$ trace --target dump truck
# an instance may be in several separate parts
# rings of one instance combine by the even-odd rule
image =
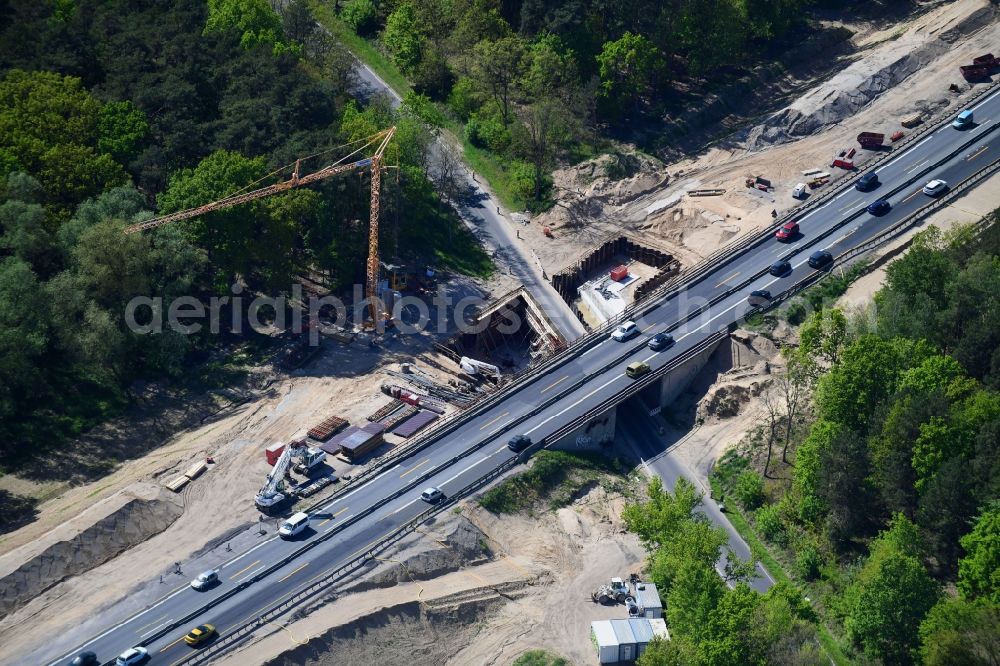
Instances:
[[[871,150],[876,149],[882,146],[885,138],[884,134],[869,132],[862,132],[857,136],[857,140],[862,148]]]

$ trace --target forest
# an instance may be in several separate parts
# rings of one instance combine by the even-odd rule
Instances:
[[[369,203],[368,175],[336,179],[141,234],[123,235],[124,225],[204,203],[249,187],[275,169],[396,125],[399,130],[387,156],[395,177],[384,179],[382,255],[479,275],[490,272],[491,262],[425,177],[431,130],[407,104],[397,111],[379,99],[363,107],[353,99],[353,64],[348,54],[319,28],[304,0],[286,2],[278,13],[265,0],[27,1],[0,2],[0,452],[5,466],[17,464],[18,456],[78,434],[128,405],[136,381],[183,379],[182,372],[228,340],[204,335],[136,335],[127,330],[122,314],[129,299],[140,295],[209,297],[239,285],[249,293],[287,294],[298,275],[312,274],[336,292],[363,278]]]
[[[862,16],[885,9],[881,3],[830,2],[815,0],[627,0],[338,0],[337,18],[383,53],[419,94],[437,103],[453,129],[471,146],[482,150],[501,166],[491,179],[492,186],[513,205],[541,210],[552,205],[550,172],[556,161],[589,156],[608,136],[647,143],[638,128],[646,127],[654,138],[665,114],[682,109],[685,90],[705,93],[764,61],[782,61],[816,29],[808,11],[834,9],[843,17]]]
[[[690,485],[680,484],[672,493],[654,484],[647,500],[627,508],[625,518],[649,550],[654,580],[664,588],[672,641],[658,645],[639,660],[640,666],[675,664],[798,664],[843,663],[940,666],[997,664],[1000,653],[1000,209],[983,224],[943,233],[932,227],[918,234],[907,254],[887,265],[887,278],[870,311],[851,314],[833,308],[814,311],[799,328],[799,345],[783,348],[785,373],[776,380],[777,395],[761,428],[715,466],[713,483],[734,514],[747,518],[773,557],[766,564],[780,582],[763,596],[744,585],[745,571],[733,571],[729,590],[711,567],[727,536],[694,512],[700,497]]]

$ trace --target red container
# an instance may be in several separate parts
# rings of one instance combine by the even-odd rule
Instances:
[[[627,266],[623,265],[619,265],[610,271],[610,276],[612,280],[617,281],[621,281],[628,277],[628,270]]]
[[[962,75],[966,80],[971,82],[984,80],[989,78],[991,73],[992,67],[984,65],[971,65],[969,66],[961,66],[960,71]]]
[[[857,140],[862,148],[867,148],[865,149],[880,147],[884,141],[884,134],[868,132],[863,132],[857,136]]]
[[[991,53],[989,53],[984,55],[974,58],[972,62],[973,65],[986,66],[992,68],[998,66],[998,59]]]
[[[276,442],[265,449],[266,458],[269,465],[274,466],[280,457],[285,447],[285,444],[280,442]]]
[[[852,161],[840,159],[835,159],[832,164],[833,167],[841,168],[847,170],[854,170],[854,165]]]

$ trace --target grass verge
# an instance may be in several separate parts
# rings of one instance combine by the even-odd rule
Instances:
[[[512,666],[569,666],[569,662],[565,659],[548,651],[539,649],[530,650],[520,655],[512,664]]]
[[[732,525],[748,545],[754,556],[758,559],[777,582],[795,583],[787,574],[781,564],[773,556],[757,535],[734,501],[726,504],[726,515]],[[844,653],[838,642],[821,621],[816,624],[819,641],[823,648],[836,666],[851,666],[852,662]],[[712,496],[717,499],[723,499],[725,495],[721,482],[714,475],[710,475],[709,480]]]
[[[309,4],[318,22],[322,25],[360,61],[366,65],[402,98],[413,88],[394,63],[374,46],[372,42],[358,35],[338,17],[330,5],[316,0],[311,0]],[[465,138],[462,124],[454,120],[448,120],[442,128],[452,133],[463,150],[465,161],[472,170],[483,178],[504,207],[510,210],[524,210],[528,207],[525,201],[513,193],[508,183],[508,178],[501,159],[496,156],[473,145]]]
[[[355,33],[352,28],[342,21],[336,14],[331,4],[314,0],[310,0],[309,5],[317,21],[327,29],[335,39],[343,44],[356,57],[373,71],[401,97],[411,90],[411,86],[403,75],[391,60],[378,51],[371,42]]]
[[[591,483],[605,483],[611,486],[624,483],[624,477],[627,471],[619,461],[592,454],[573,454],[565,452],[544,450],[535,455],[529,469],[502,482],[485,493],[479,502],[482,507],[495,514],[511,514],[530,509],[544,500],[548,499],[548,508],[553,510],[568,505],[582,488]]]

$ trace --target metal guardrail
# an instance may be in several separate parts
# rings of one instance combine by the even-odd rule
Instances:
[[[452,506],[465,496],[484,486],[519,463],[516,457],[510,459],[415,517],[375,544],[365,553],[344,564],[282,602],[278,603],[225,636],[180,661],[174,662],[174,666],[185,666],[204,663],[230,649],[248,637],[255,631],[307,600],[343,580],[373,559],[375,555],[393,545],[415,530],[420,523]]]
[[[640,312],[645,315],[662,301],[699,282],[709,275],[720,261],[732,259],[770,240],[774,231],[787,221],[803,215],[808,211],[823,206],[841,191],[832,186],[828,191],[780,217],[771,225],[747,234],[704,258],[694,266],[674,277],[593,331],[570,342],[560,351],[540,363],[510,377],[504,387],[474,403],[464,411],[454,413],[440,420],[436,426],[405,446],[356,475],[336,493],[323,501],[310,506],[307,510],[311,510],[349,490],[378,473],[391,464],[396,464],[421,451],[442,435],[446,434],[523,387],[522,382],[545,371],[575,355],[581,350],[598,343],[617,325],[635,317]],[[873,167],[906,151],[914,140],[937,128],[953,113],[939,115],[905,138],[894,151],[882,153],[865,168]],[[946,157],[921,171],[921,175],[953,157],[980,138],[976,137],[966,142]],[[851,214],[828,231],[824,237],[861,216],[865,211],[860,210]],[[982,89],[968,100],[968,105],[1000,87],[1000,81]],[[891,196],[921,177],[917,176],[883,196]],[[762,270],[736,287],[741,288],[767,271]],[[846,172],[837,182],[854,174]],[[995,123],[989,131],[996,129]]]
[[[342,487],[341,491],[310,506],[308,512],[334,500],[349,489],[353,489],[391,464],[395,464],[421,451],[442,435],[446,434],[521,388],[520,381],[539,374],[575,354],[577,349],[603,340],[606,333],[621,322],[634,317],[636,312],[643,310],[643,314],[659,305],[657,301],[680,289],[700,282],[714,265],[726,257],[730,259],[769,239],[774,231],[791,216],[785,216],[770,226],[753,234],[734,245],[730,244],[702,260],[693,270],[677,276],[649,294],[641,301],[632,304],[621,314],[590,333],[571,342],[560,352],[520,375],[514,375],[517,380],[463,411],[455,413],[441,421],[438,426],[400,450],[398,454],[390,456],[361,472]],[[171,625],[145,638],[141,645],[148,645],[259,581],[307,551],[362,519],[421,483],[434,474],[436,470],[431,470],[403,488],[380,500],[318,539],[309,542],[293,553]],[[507,431],[525,419],[535,415],[551,404],[560,400],[597,375],[606,371],[634,353],[637,348],[633,346],[596,372],[582,378],[515,423],[508,424],[502,431]],[[767,310],[797,293],[822,277],[826,273],[816,272],[805,278],[776,298],[766,307],[751,309],[748,313]],[[726,291],[669,328],[672,330],[698,316],[708,308],[729,296],[766,272],[764,269],[739,285]],[[928,171],[953,158],[982,137],[977,137],[964,143],[957,149],[902,185],[898,186],[885,196],[891,196],[908,187]],[[677,363],[672,362],[626,390],[636,392],[675,367]],[[833,188],[821,198],[795,210],[796,216],[808,208],[819,206],[838,192]],[[930,203],[907,218],[906,224],[912,224],[913,218],[944,202],[939,200]],[[517,462],[515,457],[483,478],[494,478]],[[879,244],[898,232],[904,226],[903,221],[878,237]],[[709,340],[715,340],[713,335],[677,358],[687,360],[692,350],[702,351]],[[485,445],[488,440],[484,440],[473,447],[452,458],[451,462],[459,460]],[[831,233],[861,215],[864,211],[857,211],[827,232]],[[922,131],[911,135],[910,141],[940,125],[928,123]],[[970,99],[970,103],[997,87],[999,81]],[[570,431],[565,426],[545,440],[554,442],[556,434],[563,436]],[[988,170],[996,166],[996,162],[968,178],[980,178]],[[874,246],[874,239],[863,244],[864,252]],[[893,151],[878,159],[878,163],[897,152]],[[996,123],[983,136],[998,128]],[[455,497],[470,491],[464,488]],[[838,257],[837,262],[845,260],[845,254]]]
[[[614,396],[614,402],[606,404],[607,408],[589,412],[571,421],[544,439],[545,449],[580,427],[585,423],[608,411],[634,396],[666,375],[727,337],[729,333],[728,329],[721,329],[672,359],[665,365],[635,380],[626,388]]]
[[[1000,158],[973,174],[943,195],[929,202],[890,228],[862,244],[845,251],[836,257],[831,267],[843,264],[891,240],[917,223],[931,213],[947,205],[949,200],[974,186],[1000,169]],[[778,295],[767,305],[754,308],[748,311],[748,315],[766,311],[772,309],[781,303],[789,300],[828,275],[829,271],[817,270],[802,279],[790,288]]]
[[[886,242],[899,233],[906,230],[931,213],[946,206],[951,199],[971,188],[995,172],[1000,168],[1000,159],[997,159],[973,174],[943,195],[931,201],[900,222],[884,232],[860,245],[846,251],[837,257],[837,262],[844,262],[871,250]]]

